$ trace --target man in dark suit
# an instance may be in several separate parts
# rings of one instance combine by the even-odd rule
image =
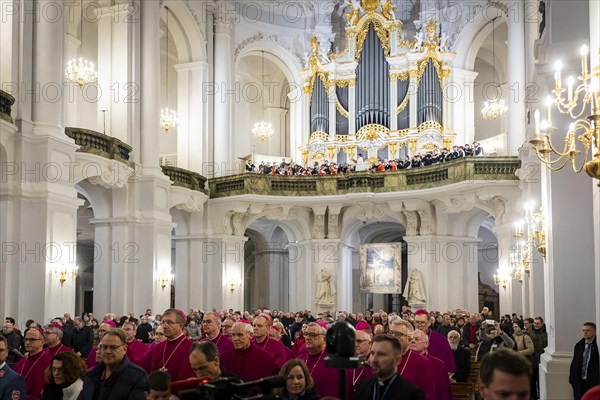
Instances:
[[[600,384],[599,355],[596,333],[596,325],[590,321],[583,324],[583,338],[574,346],[574,354],[572,362],[570,366],[569,382],[573,388],[574,400],[580,400],[587,390],[595,386]]]
[[[26,392],[25,382],[22,376],[11,369],[6,363],[9,351],[7,339],[0,335],[0,400],[4,400],[25,398]]]
[[[352,399],[370,399],[385,400],[393,398],[399,400],[424,400],[424,395],[421,389],[404,379],[397,371],[397,366],[401,359],[403,354],[400,342],[391,336],[383,335],[374,337],[372,346],[370,352],[370,364],[372,369],[373,377],[360,383]]]

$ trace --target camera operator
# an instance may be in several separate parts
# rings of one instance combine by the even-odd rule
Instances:
[[[480,361],[486,353],[492,352],[498,348],[504,348],[513,349],[515,345],[514,340],[506,333],[501,330],[499,323],[493,320],[485,320],[480,330],[479,335],[482,341],[479,345],[476,356],[476,360]]]

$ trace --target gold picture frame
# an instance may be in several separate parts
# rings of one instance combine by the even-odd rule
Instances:
[[[402,294],[401,249],[400,243],[386,243],[384,244],[369,244],[360,246],[360,293],[383,294]]]

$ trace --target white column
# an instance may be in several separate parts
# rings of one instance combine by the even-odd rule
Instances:
[[[600,26],[597,21],[600,21],[600,2],[594,1],[589,2],[590,11],[589,15],[590,27],[590,44],[591,54],[590,56],[592,69],[600,65]],[[596,287],[594,292],[596,293],[595,304],[600,304],[600,216],[600,191],[596,187],[593,193],[594,227],[594,238],[595,260]],[[596,307],[596,323],[600,322],[600,307]],[[595,186],[598,182],[597,180],[592,182]]]
[[[501,225],[496,225],[494,229],[498,238],[498,276],[509,276],[505,287],[499,285],[499,297],[500,315],[509,314],[515,312],[520,314],[522,305],[521,298],[521,290],[519,282],[513,280],[510,276],[510,251],[512,244],[512,230],[513,226],[509,223]]]
[[[408,93],[411,97],[409,103],[409,128],[417,128],[417,108],[418,104],[417,99],[418,98],[417,94],[418,94],[417,82],[416,77],[410,76],[409,81],[409,89]]]
[[[141,93],[141,128],[140,132],[141,154],[141,163],[144,170],[152,171],[158,174],[162,174],[158,165],[159,151],[158,145],[160,132],[160,106],[159,102],[160,94],[160,34],[159,30],[160,14],[159,3],[155,1],[140,1],[141,15],[140,19],[141,29]]]
[[[96,110],[98,131],[102,131],[104,127],[104,118],[106,118],[106,133],[135,147],[133,132],[130,127],[133,116],[131,112],[133,101],[141,99],[137,91],[130,65],[135,62],[136,56],[133,50],[133,41],[134,35],[131,26],[131,11],[128,4],[120,4],[97,9],[98,25],[98,76],[100,95]],[[152,32],[152,36],[142,38],[142,43],[146,40],[151,41],[144,44],[143,52],[150,59],[156,60],[157,64],[141,66],[143,73],[148,73],[147,78],[150,79],[152,72],[156,72],[157,83],[160,66],[156,57],[160,57],[159,53],[147,54],[159,50],[151,48],[151,43],[157,44],[153,36],[159,32]],[[152,86],[146,84],[141,88],[144,92],[157,90],[158,84],[154,82]],[[146,134],[157,134],[152,131],[142,129],[142,143]],[[148,107],[158,107],[158,99],[152,99]],[[158,18],[157,9],[151,9],[151,18]],[[145,94],[141,107],[145,107],[149,99]],[[158,127],[158,119],[155,113],[150,121],[155,121]],[[142,23],[142,29],[151,29],[151,27]],[[148,109],[145,115],[149,115],[152,111]],[[159,19],[153,19],[157,24]],[[104,114],[101,110],[108,110]]]
[[[59,136],[63,136],[63,104],[61,100],[63,84],[64,52],[64,25],[59,13],[58,21],[47,18],[39,18],[33,25],[34,38],[33,45],[33,82],[37,101],[33,102],[32,120],[37,124],[33,132],[40,135],[53,134]],[[54,0],[37,0],[33,2],[37,10],[49,9],[61,9]]]
[[[525,18],[521,17],[525,15],[524,2],[521,0],[510,0],[508,5],[509,9],[515,12],[515,15],[511,12],[507,20],[508,30],[508,46],[510,50],[508,53],[508,83],[509,87],[508,100],[508,118],[509,124],[508,128],[507,155],[516,155],[519,148],[524,144],[526,136],[525,129],[526,124],[525,113],[525,85],[526,81],[525,70]]]
[[[336,132],[336,119],[337,115],[336,110],[336,102],[337,98],[336,91],[336,85],[332,85],[329,89],[328,98],[329,123],[329,140],[335,140]]]
[[[202,139],[206,133],[204,129],[204,119],[207,112],[206,103],[202,101],[202,91],[197,88],[202,88],[207,80],[208,72],[208,64],[205,62],[191,62],[193,63],[179,64],[174,66],[178,74],[178,99],[177,104],[179,120],[179,125],[177,131],[177,157],[178,167],[190,170],[195,172],[202,173],[203,153],[203,143]]]
[[[390,117],[390,130],[393,131],[398,129],[397,126],[398,117],[397,116],[396,110],[398,106],[398,97],[397,90],[398,88],[397,79],[392,79],[394,80],[390,80],[390,111],[389,109]],[[390,154],[389,158],[393,158],[393,155]]]
[[[348,112],[349,116],[348,121],[348,131],[351,135],[356,133],[356,90],[354,84],[350,84],[348,90],[349,97]]]
[[[598,191],[598,187],[592,185],[589,177],[584,174],[576,174],[568,167],[553,173],[546,170],[542,173],[542,190],[546,212],[547,236],[547,253],[545,290],[546,310],[546,324],[548,331],[548,346],[542,357],[540,367],[540,398],[554,400],[571,398],[572,394],[568,381],[569,367],[572,357],[574,343],[581,338],[581,328],[584,322],[591,320],[597,311],[595,290],[599,277],[595,274],[594,257],[594,232],[593,219],[593,192]],[[573,207],[574,195],[577,199],[577,207]],[[573,268],[573,260],[577,260],[576,269]]]
[[[218,171],[214,171],[221,174],[228,170],[236,170],[231,164],[233,160],[232,155],[232,110],[231,97],[234,92],[231,67],[232,63],[231,52],[231,34],[232,22],[229,15],[224,11],[224,7],[222,4],[215,15],[215,20],[214,49],[215,53],[214,66],[215,93],[214,100],[214,161],[218,167]]]
[[[471,143],[475,140],[474,123],[474,114],[476,111],[474,107],[474,89],[475,79],[478,74],[477,72],[455,68],[451,68],[452,78],[449,80],[453,83],[446,86],[445,97],[452,106],[452,115],[453,128],[457,135],[454,141],[457,144]]]

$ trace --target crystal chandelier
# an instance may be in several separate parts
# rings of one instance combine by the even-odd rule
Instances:
[[[507,108],[503,99],[493,98],[495,99],[485,101],[483,109],[481,110],[483,118],[487,120],[494,120],[503,115],[507,112]]]
[[[573,169],[577,174],[583,170],[591,177],[600,181],[600,64],[594,67],[590,74],[588,70],[588,47],[584,45],[580,49],[582,68],[581,75],[576,78],[580,83],[574,88],[575,78],[571,77],[567,78],[567,88],[563,88],[561,72],[562,65],[560,61],[556,62],[554,97],[549,96],[546,100],[547,121],[542,121],[540,131],[540,115],[539,110],[535,110],[535,136],[529,143],[533,145],[539,159],[552,171],[560,170],[570,161]],[[562,149],[555,145],[552,137],[557,128],[552,125],[551,110],[554,103],[560,114],[566,114],[573,120],[564,136]],[[589,106],[589,115],[585,116],[586,112]],[[584,160],[579,162],[580,154]]]
[[[485,101],[483,109],[481,110],[483,118],[487,120],[494,120],[502,116],[507,112],[507,108],[503,99],[499,99],[495,97],[491,100],[487,100]],[[492,45],[493,55],[492,59],[493,63],[493,69],[494,73],[496,72],[495,63],[495,19],[491,21],[493,25],[492,36]]]
[[[258,139],[262,142],[272,137],[274,133],[271,123],[264,120],[264,51],[261,51],[262,55],[261,80],[261,121],[254,124],[252,131],[253,136]]]
[[[66,83],[77,83],[79,87],[83,87],[86,85],[97,85],[97,73],[95,70],[94,63],[83,58],[84,57],[79,57],[79,59],[73,59],[69,61],[65,70],[65,79]],[[80,38],[81,44],[80,55],[83,54],[83,24],[84,20],[83,15],[83,0],[81,0]]]
[[[160,125],[166,134],[169,130],[178,126],[178,116],[176,111],[168,108],[166,105],[160,112]],[[168,65],[169,47],[169,40],[168,36],[169,30],[169,10],[167,6],[165,6],[166,14],[166,32],[165,36],[166,40],[165,73],[166,90],[165,99],[165,103],[168,103],[169,83]]]

